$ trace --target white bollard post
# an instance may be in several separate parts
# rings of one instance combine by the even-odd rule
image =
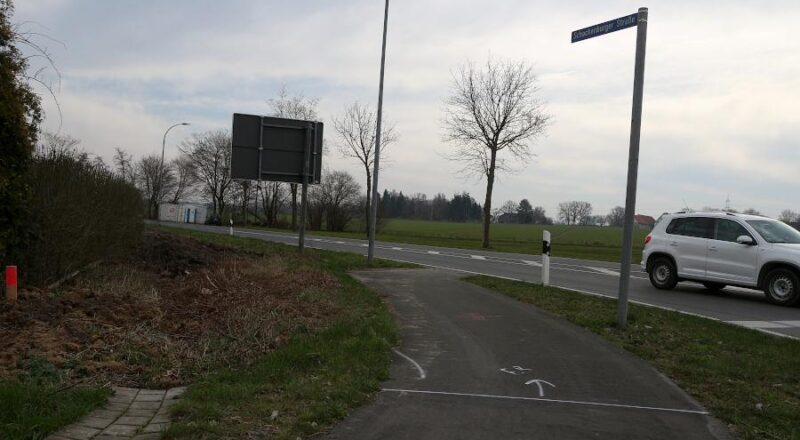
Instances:
[[[234,235],[233,226],[233,221],[231,217],[230,222],[229,235],[232,236]]]
[[[551,242],[551,236],[550,232],[545,230],[543,233],[542,263],[542,283],[545,287],[549,285],[550,271],[550,264]]]

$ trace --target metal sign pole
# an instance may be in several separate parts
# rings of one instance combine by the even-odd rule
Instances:
[[[641,124],[646,44],[648,13],[648,8],[640,8],[638,12],[633,101],[631,127],[626,199],[621,265],[617,317],[617,327],[625,330],[627,322],[628,298],[630,279],[632,252],[633,228],[636,201]]]
[[[304,156],[304,166],[302,180],[302,197],[299,236],[299,251],[302,255],[304,251],[305,227],[306,223],[307,203],[308,196],[307,192],[308,184],[308,178],[310,166],[310,162],[312,143],[312,131],[311,127],[307,127],[305,131],[305,138],[306,144]]]
[[[374,166],[372,188],[372,194],[366,196],[371,197],[372,201],[368,223],[368,256],[367,260],[368,264],[372,264],[374,257],[374,247],[378,207],[379,200],[378,195],[378,186],[380,151],[382,112],[384,80],[384,72],[386,47],[388,16],[389,0],[385,0],[385,9],[383,33],[381,62],[379,88],[379,95],[377,113]]]

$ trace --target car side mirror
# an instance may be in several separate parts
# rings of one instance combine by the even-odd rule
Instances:
[[[742,235],[737,238],[737,243],[745,245],[749,245],[751,246],[756,244],[752,237],[746,235]]]

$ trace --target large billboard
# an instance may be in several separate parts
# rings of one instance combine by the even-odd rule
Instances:
[[[303,183],[307,164],[307,182],[311,184],[319,184],[321,175],[323,128],[323,124],[319,122],[241,114],[233,114],[231,170],[231,178],[237,179],[276,181],[295,183]]]

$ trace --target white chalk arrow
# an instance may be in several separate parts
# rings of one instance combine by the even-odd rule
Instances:
[[[526,382],[525,381],[525,385],[536,384],[538,388],[539,393],[539,397],[544,397],[544,390],[542,386],[542,384],[546,384],[554,388],[556,388],[556,386],[549,382],[541,379],[534,379]]]

